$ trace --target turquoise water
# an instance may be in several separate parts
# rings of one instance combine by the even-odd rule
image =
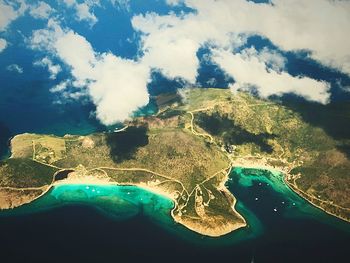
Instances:
[[[219,261],[236,262],[267,262],[348,262],[348,247],[350,243],[349,224],[324,213],[293,193],[284,183],[279,174],[253,171],[243,174],[242,169],[236,168],[226,186],[238,200],[236,208],[247,220],[249,226],[219,238],[203,237],[174,222],[170,215],[173,204],[170,200],[136,187],[95,186],[91,185],[70,185],[56,187],[44,196],[32,203],[13,210],[0,213],[0,262],[138,262],[215,262]],[[8,156],[8,139],[16,134],[28,132],[62,135],[67,133],[84,135],[95,132],[113,130],[120,127],[105,127],[94,118],[95,106],[87,97],[78,100],[64,99],[60,94],[49,92],[52,87],[67,79],[71,79],[70,69],[61,62],[53,58],[53,63],[61,65],[62,71],[55,80],[50,79],[47,69],[34,66],[33,62],[46,56],[44,52],[34,52],[24,42],[24,38],[29,38],[33,30],[47,27],[46,21],[35,20],[27,14],[16,20],[2,37],[7,39],[10,44],[0,55],[0,93],[0,159]],[[171,8],[162,0],[146,1],[130,1],[130,11],[113,8],[109,1],[105,1],[104,6],[93,10],[99,21],[92,30],[86,24],[75,21],[72,8],[66,15],[64,24],[88,40],[96,52],[110,52],[121,57],[132,59],[140,56],[140,33],[133,30],[130,20],[132,16],[152,12],[167,14],[171,11],[177,14],[193,12],[183,6]],[[331,83],[332,101],[349,100],[349,94],[342,88],[350,85],[349,77],[311,61],[307,53],[283,52],[266,39],[258,36],[250,36],[244,48],[253,47],[259,51],[267,48],[281,52],[288,59],[286,67],[291,76],[304,75]],[[234,81],[213,63],[208,63],[207,56],[210,52],[210,47],[204,46],[196,53],[200,62],[196,86],[226,87]],[[180,80],[170,80],[155,70],[148,86],[151,96],[188,86]],[[152,100],[149,105],[134,113],[136,117],[152,114],[157,110]],[[6,68],[15,62],[24,69],[24,74],[9,72]],[[334,127],[321,123],[313,115],[309,120],[331,132]],[[48,1],[57,10],[61,10],[59,1]]]
[[[150,99],[150,102],[145,106],[141,108],[134,113],[134,117],[140,117],[153,115],[157,113],[158,111],[158,107],[155,100],[154,99]]]
[[[185,259],[195,259],[201,262],[211,262],[218,259],[239,262],[249,262],[253,259],[258,262],[339,262],[347,257],[347,247],[350,241],[350,225],[315,208],[291,191],[284,183],[280,174],[267,171],[236,168],[232,172],[230,179],[226,185],[238,200],[236,208],[247,220],[248,226],[218,238],[205,237],[187,229],[172,220],[170,212],[174,205],[171,200],[138,187],[132,186],[63,185],[54,187],[42,197],[31,203],[9,211],[0,212],[0,231],[4,238],[0,240],[3,257],[11,259],[7,262],[21,262],[28,259],[38,260],[37,248],[46,259],[55,254],[55,262],[78,262],[109,262],[118,259],[126,262],[144,260],[150,262],[178,262]],[[18,253],[18,246],[25,252]],[[72,247],[75,251],[72,255]]]
[[[227,185],[233,193],[239,194],[243,190],[251,189],[254,194],[249,198],[249,202],[253,202],[256,207],[260,205],[266,207],[268,205],[271,213],[276,214],[287,219],[312,219],[332,226],[350,233],[350,224],[326,213],[314,206],[291,190],[284,181],[281,173],[275,170],[251,169],[236,167],[232,172],[231,177]]]
[[[311,205],[292,191],[284,182],[280,172],[254,169],[246,169],[237,167],[232,171],[231,176],[226,185],[229,189],[238,199],[236,206],[237,211],[243,215],[247,222],[247,227],[235,231],[219,238],[205,237],[187,229],[173,221],[170,213],[174,206],[172,200],[135,186],[99,185],[88,185],[84,184],[78,185],[59,185],[54,187],[42,197],[33,202],[10,211],[1,212],[1,216],[15,216],[46,211],[60,207],[70,205],[90,206],[103,215],[117,221],[129,220],[140,215],[146,216],[154,223],[168,232],[190,242],[206,246],[220,246],[231,245],[246,240],[257,239],[268,232],[268,224],[274,221],[273,217],[268,219],[267,225],[264,216],[260,217],[259,212],[259,205],[264,208],[264,215],[270,217],[271,215],[286,219],[312,219],[346,231],[350,231],[348,224],[329,215]],[[246,191],[251,192],[249,197],[242,195]]]
[[[20,215],[41,212],[67,205],[85,205],[93,207],[106,216],[113,218],[113,220],[125,220],[135,216],[141,213],[152,218],[153,220],[162,224],[173,224],[169,218],[170,212],[174,205],[171,200],[138,187],[133,186],[99,185],[74,184],[70,185],[61,185],[55,186],[46,194],[33,202],[9,211],[2,212],[2,215]]]
[[[139,215],[147,216],[154,223],[168,232],[190,242],[205,245],[218,245],[233,244],[243,240],[255,238],[263,233],[263,228],[260,221],[250,210],[246,208],[242,202],[237,202],[236,209],[243,214],[247,221],[248,227],[240,229],[220,238],[220,242],[217,242],[217,238],[205,237],[192,231],[177,223],[172,219],[171,214],[174,204],[172,200],[139,187],[133,186],[101,185],[78,184],[66,185],[65,184],[55,186],[43,196],[30,203],[14,209],[0,212],[0,216],[15,216],[28,215],[52,210],[60,207],[72,205],[88,206],[95,209],[104,216],[108,217],[116,221],[121,221],[128,220]]]

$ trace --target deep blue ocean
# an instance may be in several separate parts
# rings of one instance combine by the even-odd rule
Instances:
[[[126,199],[116,193],[114,197],[123,204],[112,213],[105,209],[96,209],[96,204],[93,200],[89,203],[80,200],[45,197],[44,203],[49,201],[55,203],[41,210],[37,204],[27,206],[20,212],[0,213],[0,262],[222,262],[344,262],[349,260],[350,225],[316,209],[294,194],[279,181],[269,175],[251,180],[237,173],[233,173],[227,186],[239,201],[237,209],[248,218],[249,227],[217,239],[200,236],[173,223],[170,219],[170,204],[162,209],[160,215],[154,217],[161,209],[153,205],[160,201],[159,197],[150,197],[153,202],[145,203]],[[99,123],[93,115],[96,106],[87,98],[82,101],[68,100],[58,104],[59,95],[48,90],[69,75],[69,70],[63,67],[56,80],[51,80],[46,69],[33,66],[33,61],[43,57],[26,46],[23,35],[28,37],[32,30],[44,27],[44,23],[25,15],[14,22],[5,37],[12,43],[0,55],[0,157],[4,158],[9,155],[8,140],[18,133],[31,132],[61,135],[68,134],[85,134],[113,129]],[[131,2],[132,13],[110,7],[95,10],[99,20],[92,30],[86,25],[73,21],[67,21],[72,29],[84,35],[98,53],[110,51],[125,58],[134,58],[138,53],[138,34],[133,31],[130,22],[131,15],[153,11],[166,14],[171,10],[163,1],[155,1],[151,6],[146,1],[136,0]],[[350,77],[322,66],[308,58],[307,53],[283,52],[288,60],[287,64],[288,72],[293,75],[303,75],[330,82],[332,87],[332,103],[350,100],[349,95],[339,86],[350,86]],[[209,49],[203,46],[196,54],[201,61],[196,86],[207,87],[213,77],[217,80],[211,87],[225,88],[235,80],[226,76],[217,66],[207,63],[204,58]],[[180,80],[170,80],[155,70],[148,88],[151,95],[172,91],[187,86]],[[279,49],[267,40],[259,36],[251,36],[245,46],[253,46],[258,50],[264,48]],[[23,69],[25,75],[7,71],[7,66],[17,62]],[[193,12],[187,8],[179,6],[173,12]],[[137,113],[148,112],[153,104]],[[116,30],[105,30],[115,24]],[[141,192],[137,196],[146,194],[140,189],[133,190]],[[127,38],[135,39],[131,44]]]
[[[170,216],[172,205],[170,200],[135,187],[101,186],[85,185],[56,187],[43,197],[32,203],[10,211],[0,212],[0,248],[1,262],[140,262],[215,262],[219,261],[236,262],[345,262],[349,255],[348,246],[350,239],[350,228],[349,224],[330,216],[315,208],[299,197],[284,185],[280,175],[267,172],[263,174],[242,174],[240,169],[235,169],[226,185],[239,201],[236,208],[247,220],[249,226],[219,238],[212,238],[201,236],[173,222]]]

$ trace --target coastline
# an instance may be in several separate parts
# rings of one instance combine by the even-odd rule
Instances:
[[[94,177],[90,176],[92,177],[84,177],[84,179],[79,179],[75,178],[71,179],[66,179],[54,182],[51,186],[52,187],[66,185],[86,185],[107,186],[134,186],[139,187],[155,194],[160,195],[167,198],[172,200],[173,202],[175,201],[174,197],[170,194],[164,191],[162,191],[158,188],[148,186],[148,185],[143,183],[139,184],[132,184],[122,183],[112,182],[107,179],[102,179]]]
[[[350,223],[350,220],[332,212],[311,201],[305,193],[298,189],[296,185],[291,183],[286,179],[290,176],[290,171],[293,167],[292,164],[288,163],[284,160],[283,161],[286,165],[282,167],[278,166],[274,166],[267,164],[268,160],[265,158],[260,158],[253,160],[254,157],[239,158],[226,154],[231,163],[230,168],[227,172],[225,177],[221,182],[217,189],[224,193],[230,204],[230,208],[237,220],[226,221],[224,225],[220,219],[214,217],[207,222],[204,218],[202,224],[195,220],[202,220],[202,218],[194,219],[176,215],[175,212],[178,207],[176,196],[154,185],[143,183],[121,183],[113,182],[107,177],[96,177],[92,176],[76,177],[75,176],[66,178],[62,180],[55,181],[56,174],[65,169],[62,169],[54,173],[51,184],[37,188],[42,191],[40,194],[34,197],[31,195],[24,196],[23,200],[22,200],[16,204],[11,204],[9,208],[3,208],[6,209],[11,209],[35,201],[50,191],[53,187],[61,185],[70,185],[79,184],[107,186],[135,186],[164,197],[172,201],[174,205],[170,212],[171,217],[174,221],[199,234],[212,237],[219,237],[230,233],[236,230],[247,226],[247,221],[235,208],[237,201],[234,195],[226,188],[225,184],[229,179],[230,171],[235,167],[265,170],[281,174],[282,181],[285,185],[304,200],[305,200],[313,206],[330,215]],[[210,220],[212,220],[218,225],[214,226],[207,225]],[[33,189],[21,188],[23,189],[10,189],[20,191],[31,190]]]
[[[350,223],[350,219],[345,218],[332,212],[313,202],[309,199],[309,195],[305,193],[301,190],[294,184],[290,183],[287,179],[288,176],[290,176],[289,172],[291,169],[289,168],[285,169],[268,165],[260,164],[255,164],[250,161],[240,159],[238,162],[233,162],[232,166],[241,168],[246,169],[256,169],[267,170],[271,172],[277,172],[281,174],[281,177],[285,185],[296,194],[304,200],[306,201],[314,207],[315,207],[323,212],[327,214],[335,217],[346,222]]]
[[[244,217],[238,213],[235,207],[237,201],[230,191],[225,187],[225,183],[226,183],[229,177],[227,175],[225,180],[220,187],[220,190],[225,191],[226,195],[230,197],[230,202],[232,203],[231,208],[234,213],[237,217],[245,223],[239,223],[228,225],[224,228],[216,229],[209,229],[201,228],[199,224],[191,224],[175,215],[174,212],[176,209],[178,204],[176,198],[171,194],[167,192],[162,190],[156,186],[151,186],[144,183],[137,184],[133,184],[112,182],[107,179],[101,179],[92,177],[88,177],[83,179],[66,179],[56,182],[52,184],[48,191],[53,187],[57,186],[68,185],[83,185],[110,186],[133,186],[141,188],[145,190],[161,196],[166,198],[172,201],[174,205],[170,212],[173,221],[182,225],[188,229],[196,233],[206,236],[215,237],[219,237],[230,233],[240,228],[246,227],[247,223]]]
[[[169,193],[167,190],[152,184],[144,183],[124,183],[112,182],[109,177],[83,176],[79,175],[78,169],[75,176],[69,176],[63,180],[55,181],[57,173],[67,169],[54,168],[60,169],[54,173],[52,177],[51,183],[38,188],[39,192],[35,193],[31,192],[27,194],[22,194],[20,199],[13,203],[11,199],[5,201],[3,208],[6,209],[11,209],[33,202],[49,192],[53,187],[61,185],[86,184],[95,185],[114,186],[134,186],[139,187],[153,193],[167,198],[173,202],[174,206],[170,213],[171,216],[174,221],[199,234],[206,236],[217,237],[225,235],[239,228],[245,227],[247,224],[243,216],[239,214],[235,208],[236,200],[232,193],[227,189],[225,188],[225,184],[229,177],[230,169],[222,180],[220,187],[218,188],[226,197],[230,205],[229,209],[231,214],[227,219],[221,216],[210,215],[193,219],[183,216],[174,214],[179,207],[177,197],[174,193]],[[16,152],[14,148],[14,141],[20,137],[17,135],[12,138],[10,146],[11,154],[10,158],[16,158]],[[12,190],[17,191],[33,190],[28,188],[14,189]],[[127,126],[120,130],[126,130]]]
[[[304,200],[311,204],[313,206],[319,209],[325,213],[329,215],[333,216],[348,223],[350,223],[350,218],[348,219],[336,214],[329,211],[319,205],[316,204],[309,199],[307,198],[310,196],[301,190],[295,185],[291,183],[286,180],[287,175],[283,175],[283,180],[286,185],[296,194]]]
[[[197,227],[202,225],[190,224],[191,221],[186,221],[174,215],[173,212],[176,207],[171,211],[172,216],[175,221],[176,222],[181,224],[192,231],[198,233],[202,235],[216,238],[224,236],[233,232],[237,230],[248,226],[246,219],[236,210],[236,206],[237,200],[231,192],[226,188],[225,184],[230,177],[226,176],[226,180],[222,182],[218,190],[225,192],[225,196],[229,198],[229,202],[231,203],[230,207],[233,213],[238,217],[241,222],[231,223],[223,225],[214,229],[199,227]]]
[[[173,202],[173,207],[170,211],[170,215],[175,222],[194,232],[205,236],[214,237],[218,237],[223,236],[248,225],[246,220],[235,208],[237,200],[231,192],[226,188],[225,183],[229,180],[230,169],[218,189],[224,192],[227,197],[228,197],[231,204],[231,208],[235,215],[241,219],[243,223],[239,222],[232,224],[228,224],[224,226],[220,226],[216,229],[210,228],[205,228],[201,227],[201,224],[191,223],[191,221],[187,221],[175,215],[174,212],[177,207],[177,202],[175,196],[163,190],[156,186],[150,186],[145,183],[133,184],[112,182],[107,178],[97,178],[92,176],[88,177],[80,178],[75,177],[71,178],[67,178],[59,181],[55,181],[50,185],[40,187],[44,190],[41,194],[32,199],[28,200],[17,206],[9,208],[10,210],[23,205],[33,202],[49,192],[54,187],[68,185],[85,185],[108,186],[133,186],[138,187],[157,195],[167,198]],[[251,169],[261,169],[280,173],[283,183],[291,190],[304,200],[305,200],[313,206],[329,215],[333,216],[346,222],[350,222],[347,219],[333,213],[314,203],[308,199],[302,191],[301,191],[287,180],[288,175],[280,169],[266,165],[258,164],[260,165],[251,165],[251,161],[247,161],[244,165],[241,160],[239,163],[233,163],[232,167]],[[19,191],[26,189],[17,189]]]
[[[198,234],[211,237],[219,237],[230,233],[240,228],[246,227],[247,223],[245,219],[235,208],[237,201],[233,195],[225,186],[225,184],[229,178],[229,172],[218,189],[224,192],[229,199],[233,213],[239,218],[240,222],[225,224],[226,225],[221,224],[216,228],[207,228],[198,223],[187,220],[175,215],[174,212],[178,205],[177,201],[174,195],[163,190],[156,186],[151,186],[145,183],[133,184],[112,182],[107,178],[99,178],[91,176],[85,177],[74,177],[52,182],[52,184],[42,187],[45,188],[41,194],[32,199],[27,200],[19,205],[3,209],[4,210],[11,210],[26,204],[33,202],[46,194],[56,186],[73,185],[118,186],[135,186],[168,199],[172,201],[173,207],[170,211],[170,215],[173,221]],[[20,191],[24,189],[16,189]]]

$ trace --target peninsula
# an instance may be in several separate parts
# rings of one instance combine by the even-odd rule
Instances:
[[[232,94],[230,90],[218,89],[187,89],[180,93],[164,94],[156,98],[159,109],[158,115],[135,118],[126,124],[125,128],[115,132],[97,133],[86,136],[67,135],[63,137],[34,134],[19,134],[11,140],[11,157],[0,162],[0,209],[13,208],[32,201],[40,197],[56,184],[92,183],[97,184],[133,185],[142,187],[173,199],[174,205],[171,215],[175,221],[194,231],[204,235],[216,237],[246,226],[246,221],[235,209],[236,198],[224,187],[233,166],[281,170],[284,175],[285,182],[297,193],[319,208],[346,221],[350,221],[350,197],[347,193],[350,183],[347,174],[350,170],[350,161],[346,154],[340,149],[349,142],[335,140],[323,130],[304,121],[300,114],[277,102],[259,99],[246,93]]]

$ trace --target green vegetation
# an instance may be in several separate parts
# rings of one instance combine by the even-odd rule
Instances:
[[[63,176],[60,181],[83,183],[90,180],[96,180],[104,183],[126,185],[136,185],[157,191],[171,198],[175,204],[172,215],[176,221],[197,232],[212,236],[219,236],[246,225],[245,220],[234,210],[235,198],[223,185],[232,166],[276,168],[285,172],[285,179],[292,189],[317,206],[346,220],[350,220],[350,197],[347,192],[350,186],[348,175],[350,168],[350,162],[344,150],[348,147],[348,141],[344,138],[338,139],[327,134],[323,128],[307,123],[302,115],[291,108],[276,102],[260,99],[245,93],[232,94],[230,90],[216,89],[188,89],[183,92],[183,99],[177,94],[166,94],[157,98],[159,110],[157,116],[139,117],[128,123],[126,129],[113,133],[98,133],[87,136],[70,136],[58,137],[46,135],[24,134],[16,136],[11,142],[12,158],[0,163],[0,195],[6,196],[0,207],[13,207],[34,199],[43,192],[35,188],[53,184],[55,172],[66,170],[70,172]],[[12,201],[18,196],[22,196],[16,202]]]
[[[156,102],[158,107],[161,108],[166,107],[172,104],[181,104],[182,102],[182,97],[176,92],[168,92],[170,93],[166,93],[160,94],[160,95],[156,97]]]
[[[110,155],[113,160],[117,163],[133,158],[134,155],[137,149],[148,144],[147,128],[142,126],[139,127],[133,126],[127,128],[125,132],[112,133],[106,134],[106,141],[110,149]]]
[[[5,187],[27,188],[28,187],[40,187],[51,184],[53,180],[53,174],[59,169],[48,166],[39,163],[29,159],[24,159],[20,158],[12,159],[12,158],[4,161],[0,161],[0,186]]]
[[[215,112],[210,115],[206,113],[198,113],[195,120],[195,124],[202,128],[210,134],[221,138],[223,143],[227,148],[230,145],[240,145],[251,142],[259,146],[261,151],[271,153],[273,148],[267,142],[268,139],[274,138],[274,135],[266,133],[254,134],[235,124],[234,120],[229,119],[227,115],[220,116],[218,112]]]
[[[245,221],[232,207],[235,201],[233,195],[222,188],[230,168],[230,162],[225,153],[215,144],[210,144],[201,137],[194,134],[191,130],[184,128],[184,123],[190,120],[184,115],[172,115],[167,118],[164,114],[162,118],[154,117],[136,119],[129,123],[127,128],[121,132],[92,134],[88,136],[67,136],[60,138],[55,136],[26,134],[16,136],[13,140],[12,146],[13,156],[7,160],[7,170],[0,170],[0,189],[9,186],[3,182],[12,181],[11,186],[17,188],[31,187],[54,183],[53,176],[57,171],[67,170],[70,172],[57,182],[73,180],[83,183],[94,178],[98,184],[100,179],[105,183],[124,185],[136,185],[154,190],[172,198],[175,204],[172,214],[175,220],[193,230],[207,235],[216,236],[224,234],[245,225]],[[28,176],[33,178],[27,180],[22,171],[29,171]],[[41,179],[40,183],[34,181]]]
[[[246,166],[257,164],[282,170],[289,175],[285,177],[290,186],[301,195],[319,207],[346,220],[350,220],[350,198],[348,191],[350,184],[349,174],[350,168],[350,161],[348,156],[349,142],[341,127],[347,130],[349,125],[340,125],[341,121],[347,120],[350,115],[350,107],[324,106],[318,106],[314,104],[304,104],[298,112],[294,104],[283,105],[277,102],[259,99],[246,93],[239,93],[234,95],[226,91],[211,89],[195,89],[188,91],[186,99],[188,104],[182,107],[193,110],[195,127],[196,131],[208,133],[213,136],[218,144],[227,151],[234,163],[236,159],[241,164],[247,162]],[[311,123],[304,121],[309,120],[315,111],[315,118]],[[196,111],[191,105],[203,110]],[[314,110],[321,109],[322,114]]]

